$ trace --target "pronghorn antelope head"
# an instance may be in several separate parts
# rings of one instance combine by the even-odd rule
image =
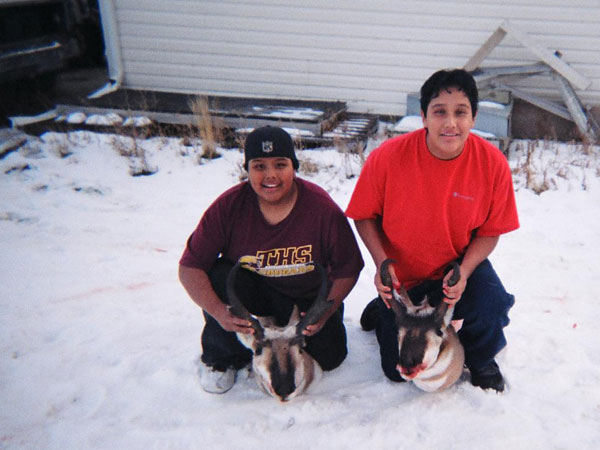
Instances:
[[[387,259],[381,264],[380,275],[383,284],[392,288],[393,298],[389,303],[395,315],[398,332],[399,362],[396,368],[404,380],[413,382],[417,387],[428,392],[442,390],[456,382],[462,373],[464,361],[464,350],[451,323],[453,308],[443,301],[434,307],[429,302],[429,298],[425,295],[420,303],[416,304],[412,302],[405,288],[401,287],[399,292],[393,288],[388,267],[395,260]],[[450,286],[456,284],[460,276],[458,263],[453,262],[450,268],[453,272],[449,281]]]
[[[259,387],[268,394],[284,402],[302,393],[315,381],[320,377],[322,372],[320,366],[305,350],[305,335],[301,333],[309,326],[319,321],[332,305],[332,301],[326,299],[327,291],[327,279],[325,271],[322,266],[314,263],[314,268],[320,273],[321,283],[316,299],[305,315],[301,316],[296,305],[286,326],[281,327],[276,326],[273,317],[260,317],[250,314],[237,295],[234,288],[235,277],[244,263],[238,262],[230,272],[227,282],[227,289],[232,313],[251,322],[255,334],[246,334],[238,333],[239,340],[253,352],[252,367]]]

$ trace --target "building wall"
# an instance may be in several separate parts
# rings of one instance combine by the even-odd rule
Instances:
[[[124,75],[123,84],[129,88],[214,95],[346,101],[351,111],[398,115],[406,114],[406,93],[416,91],[430,74],[441,68],[462,67],[506,18],[550,49],[562,51],[564,61],[593,83],[585,91],[577,91],[586,105],[600,104],[600,0],[439,0],[351,0],[213,0],[112,0],[118,36],[115,40]],[[536,57],[507,36],[484,62],[484,66],[536,63]],[[553,99],[561,99],[552,80],[537,78],[518,84],[531,93]]]

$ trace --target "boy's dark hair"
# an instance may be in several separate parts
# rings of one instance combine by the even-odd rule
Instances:
[[[420,104],[422,112],[426,116],[428,106],[432,99],[437,97],[443,89],[456,88],[465,93],[469,100],[471,106],[473,118],[477,114],[478,92],[476,83],[472,75],[468,72],[462,69],[454,69],[452,70],[441,70],[431,75],[421,88],[420,92],[421,96],[420,100]]]

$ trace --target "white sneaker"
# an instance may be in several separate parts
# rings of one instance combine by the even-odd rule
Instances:
[[[202,389],[209,393],[222,394],[230,390],[234,385],[236,377],[236,370],[229,368],[225,371],[220,371],[212,367],[207,366],[201,363],[199,368],[200,382]]]

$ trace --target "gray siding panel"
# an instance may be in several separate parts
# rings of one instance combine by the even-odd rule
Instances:
[[[506,18],[551,50],[561,50],[564,60],[593,83],[586,91],[577,91],[586,104],[600,104],[600,2],[596,0],[538,0],[408,1],[360,0],[352,1],[282,0],[204,1],[114,0],[124,75],[123,85],[136,89],[256,97],[333,100],[346,101],[352,111],[400,115],[406,112],[406,93],[418,90],[424,79],[437,69],[462,66]],[[503,65],[535,62],[536,57],[507,36],[482,65]],[[555,99],[560,97],[551,80],[534,78],[520,82],[520,86],[532,93]]]

